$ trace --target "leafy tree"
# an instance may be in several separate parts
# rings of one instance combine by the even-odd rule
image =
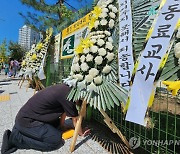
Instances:
[[[0,62],[7,62],[8,60],[8,56],[7,55],[8,53],[6,40],[5,38],[0,45]]]
[[[53,27],[54,31],[61,31],[68,26],[78,19],[82,17],[89,12],[90,12],[90,10],[87,6],[79,10],[75,10],[75,8],[74,8],[64,0],[59,0],[54,4],[49,4],[43,0],[21,0],[22,4],[23,4],[36,10],[36,13],[32,13],[28,11],[26,15],[25,15],[21,13],[19,14],[25,19],[25,23],[35,29],[40,31],[44,31],[49,27]],[[71,9],[67,8],[70,7],[71,7]]]
[[[11,56],[14,60],[15,59],[19,61],[20,59],[21,61],[26,52],[26,50],[17,43],[15,43],[11,41],[10,42],[8,48],[10,52],[10,58]]]

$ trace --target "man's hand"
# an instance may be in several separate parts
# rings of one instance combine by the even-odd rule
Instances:
[[[84,137],[90,134],[91,134],[91,129],[90,129],[86,127],[85,128],[81,130],[83,131],[79,133],[79,135]]]

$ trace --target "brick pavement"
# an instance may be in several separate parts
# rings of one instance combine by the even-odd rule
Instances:
[[[10,94],[10,101],[0,102],[0,146],[1,148],[3,134],[6,129],[10,129],[11,130],[14,124],[15,117],[17,113],[19,110],[23,105],[33,94],[33,89],[29,88],[27,92],[26,91],[27,82],[24,83],[21,89],[17,86],[19,80],[15,80],[7,79],[6,76],[1,74],[0,77],[0,91],[4,93],[0,93],[0,95],[3,94]],[[84,138],[82,137],[78,137],[76,144],[77,145],[75,151],[71,154],[82,154],[86,153],[91,154],[107,154],[110,152],[107,152],[104,148],[100,146],[100,144],[94,141],[89,137]],[[69,148],[70,148],[71,139],[65,141],[65,145],[58,150],[50,152],[41,152],[33,150],[18,150],[14,153],[16,154],[58,154],[56,153],[70,154]],[[5,82],[2,80],[6,80]]]

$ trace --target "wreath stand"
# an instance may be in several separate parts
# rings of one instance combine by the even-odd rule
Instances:
[[[28,83],[26,89],[26,93],[28,90],[28,89],[32,83],[32,80],[28,77],[27,76]]]
[[[79,132],[81,126],[82,120],[86,113],[86,106],[87,102],[84,100],[81,107],[78,120],[75,127],[75,130],[72,140],[70,147],[70,152],[73,152],[75,148],[76,141],[78,136],[78,132]],[[111,130],[113,133],[117,133],[117,134],[122,140],[127,147],[130,148],[130,147],[129,143],[125,137],[121,132],[116,126],[106,113],[101,109],[100,108],[100,113],[103,115],[104,119],[104,120],[106,124]]]
[[[44,89],[45,89],[45,87],[41,82],[39,78],[35,77],[33,77],[33,78],[35,82],[35,86],[36,84],[34,91],[34,95],[36,92],[37,91]]]
[[[18,84],[18,86],[21,86],[19,87],[21,90],[22,84],[23,84],[25,80],[25,76],[22,76]]]

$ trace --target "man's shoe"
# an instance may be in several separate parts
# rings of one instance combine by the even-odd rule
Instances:
[[[9,154],[16,151],[17,149],[17,148],[12,146],[9,141],[9,139],[11,132],[10,130],[6,130],[3,135],[3,138],[1,150],[1,154]]]

